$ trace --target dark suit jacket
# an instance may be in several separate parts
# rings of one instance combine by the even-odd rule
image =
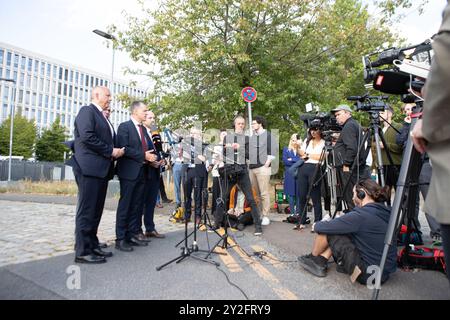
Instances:
[[[120,123],[117,134],[117,144],[119,148],[125,147],[125,155],[117,160],[117,174],[120,179],[135,180],[138,176],[139,172],[144,165],[148,166],[147,179],[152,177],[156,174],[159,178],[159,170],[149,166],[146,162],[141,140],[136,128],[132,120]],[[149,146],[149,150],[153,149],[150,138],[144,127],[144,134]]]
[[[111,156],[113,151],[115,138],[111,134],[110,127],[107,121],[100,111],[92,104],[91,105],[82,107],[75,119],[75,123],[74,134],[75,138],[73,147],[74,155],[67,162],[68,165],[73,167],[74,171],[87,176],[112,179],[114,172],[114,163]]]

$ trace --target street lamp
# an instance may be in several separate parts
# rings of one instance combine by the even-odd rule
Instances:
[[[112,61],[111,80],[111,90],[113,91],[114,72],[115,53],[115,50],[114,41],[117,39],[112,35],[97,29],[96,28],[93,32],[98,35],[109,40],[112,40]]]
[[[12,90],[13,88],[13,91],[10,116],[11,117],[10,122],[10,139],[9,154],[8,175],[8,182],[12,181],[11,180],[11,174],[12,158],[12,154],[13,134],[14,119],[15,103],[15,97],[16,85],[15,87],[16,82],[15,80],[6,78],[0,78],[0,81],[10,82],[14,84]]]

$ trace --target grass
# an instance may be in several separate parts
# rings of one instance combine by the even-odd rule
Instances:
[[[33,182],[29,180],[24,180],[16,184],[6,187],[0,189],[0,193],[15,193],[36,194],[59,195],[77,195],[77,187],[75,182],[71,181],[47,181]]]

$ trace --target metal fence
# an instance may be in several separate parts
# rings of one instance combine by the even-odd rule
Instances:
[[[65,180],[66,167],[63,163],[41,162],[34,162],[13,160],[11,167],[11,180],[16,181],[27,179],[33,181],[44,181],[61,180]],[[4,181],[8,180],[8,160],[0,161],[0,181]]]

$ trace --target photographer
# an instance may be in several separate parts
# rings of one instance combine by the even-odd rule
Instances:
[[[237,183],[244,194],[252,209],[251,213],[255,227],[254,235],[258,236],[262,234],[260,214],[253,196],[246,161],[248,157],[248,137],[244,135],[245,123],[245,119],[241,116],[237,116],[234,120],[234,133],[228,133],[224,140],[224,167],[220,169],[221,177],[221,201],[217,203],[215,222],[215,228],[219,228],[221,224],[226,223],[225,218],[225,214],[226,206],[229,202],[231,188]]]
[[[418,120],[411,134],[416,148],[419,152],[428,152],[433,169],[433,174],[431,179],[430,190],[425,202],[426,211],[432,216],[441,224],[441,231],[445,255],[446,265],[450,266],[450,203],[447,198],[450,187],[450,107],[450,92],[447,88],[450,81],[450,4],[449,2],[444,11],[443,21],[438,34],[434,38],[433,48],[435,53],[432,64],[430,73],[425,88],[425,102],[424,107],[423,120]],[[447,269],[447,276],[450,281],[450,273]]]
[[[334,147],[336,165],[338,173],[341,177],[341,188],[344,188],[348,184],[346,190],[340,190],[343,192],[343,199],[351,210],[354,206],[352,200],[352,188],[359,179],[369,177],[365,164],[362,153],[360,155],[360,149],[363,136],[362,129],[359,123],[352,118],[352,109],[347,105],[341,105],[331,111],[335,115],[337,123],[343,127],[339,137]],[[341,204],[339,203],[337,208],[341,209]],[[351,169],[355,164],[353,172]]]
[[[387,200],[388,195],[385,188],[381,188],[377,183],[370,179],[365,179],[357,184],[353,189],[353,197],[356,207],[352,211],[341,217],[328,221],[322,221],[313,225],[313,229],[318,234],[315,239],[312,253],[298,258],[301,266],[318,277],[325,277],[327,273],[327,262],[333,256],[337,264],[337,271],[351,276],[351,281],[366,285],[370,274],[366,272],[368,267],[380,264],[384,246],[384,241],[390,218],[390,208],[383,203]],[[383,284],[396,269],[397,250],[395,245],[390,247],[384,271],[381,278]]]
[[[300,224],[298,229],[304,229],[306,224],[307,216],[307,210],[306,206],[307,196],[309,192],[313,202],[315,222],[322,220],[321,190],[321,182],[317,181],[321,174],[316,174],[323,148],[325,147],[325,142],[321,135],[321,132],[318,128],[312,127],[309,130],[308,138],[302,145],[300,151],[300,156],[306,161],[298,170],[297,185],[297,189],[299,201],[299,209],[302,215]]]

